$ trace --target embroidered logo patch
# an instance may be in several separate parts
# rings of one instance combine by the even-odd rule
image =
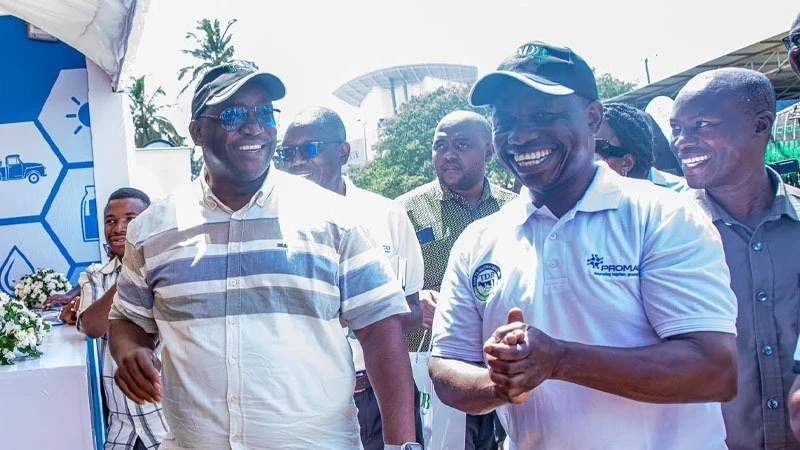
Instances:
[[[521,46],[517,49],[517,53],[518,57],[523,58],[528,57],[534,61],[539,62],[545,60],[550,55],[546,48],[530,44],[526,44]]]
[[[472,282],[473,292],[478,299],[485,302],[488,298],[492,291],[496,286],[501,278],[501,270],[496,264],[487,263],[479,266],[474,272],[472,278]]]

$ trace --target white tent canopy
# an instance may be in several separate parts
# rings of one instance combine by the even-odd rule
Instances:
[[[79,51],[105,71],[109,75],[113,91],[118,91],[121,81],[132,63],[132,58],[141,36],[144,19],[150,0],[0,0],[0,12],[6,12],[30,23],[43,30]]]

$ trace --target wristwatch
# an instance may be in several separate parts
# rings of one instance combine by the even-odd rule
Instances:
[[[396,445],[384,444],[384,450],[423,450],[423,446],[421,444],[413,442],[408,442],[400,445]]]

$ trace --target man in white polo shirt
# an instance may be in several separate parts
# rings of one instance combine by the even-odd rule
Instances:
[[[342,195],[352,207],[351,211],[359,213],[361,221],[389,259],[404,290],[411,313],[401,317],[404,334],[412,333],[420,327],[422,319],[418,293],[423,288],[424,270],[422,252],[413,227],[404,210],[399,204],[389,199],[357,187],[346,177],[342,175],[342,167],[347,163],[350,153],[350,146],[346,139],[346,129],[339,115],[331,109],[315,106],[298,114],[287,128],[281,145],[276,152],[286,171],[305,178],[332,192]],[[382,422],[377,400],[365,366],[362,347],[350,329],[346,328],[353,353],[353,360],[356,373],[354,400],[357,406],[361,440],[365,450],[383,450],[384,446]],[[421,423],[418,407],[416,411],[417,423],[416,430],[418,442],[422,442]]]
[[[725,449],[725,432],[719,403],[736,396],[736,301],[731,290],[719,235],[699,210],[685,206],[680,196],[646,181],[622,178],[603,163],[594,163],[594,140],[603,119],[592,69],[570,49],[537,42],[525,44],[473,87],[470,101],[475,105],[491,105],[493,112],[493,143],[500,159],[529,190],[529,197],[515,199],[497,213],[469,226],[453,247],[433,325],[433,357],[430,369],[437,393],[445,403],[474,415],[496,409],[514,449]]]

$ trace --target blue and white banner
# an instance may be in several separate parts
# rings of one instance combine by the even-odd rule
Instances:
[[[100,260],[100,245],[105,240],[98,224],[98,213],[106,202],[95,199],[91,129],[89,113],[86,61],[83,55],[65,44],[30,40],[26,35],[25,22],[11,16],[1,16],[0,21],[0,57],[3,61],[0,77],[0,102],[4,107],[0,114],[0,291],[12,294],[14,281],[38,268],[50,268],[66,274],[74,285],[81,270],[90,264]]]

